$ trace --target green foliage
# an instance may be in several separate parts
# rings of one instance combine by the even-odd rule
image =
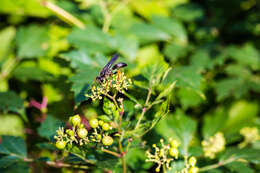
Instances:
[[[1,0],[0,11],[0,136],[0,172],[31,172],[38,170],[45,172],[66,172],[86,170],[88,172],[123,172],[123,164],[125,159],[128,172],[154,172],[157,165],[147,161],[146,150],[154,150],[151,146],[160,144],[161,137],[167,144],[171,138],[180,142],[178,159],[172,161],[170,172],[181,171],[187,166],[186,157],[196,156],[198,161],[196,165],[200,171],[212,173],[241,172],[260,172],[259,141],[260,81],[259,2],[255,0],[206,1],[182,0],[133,0],[129,1],[105,0]],[[114,76],[124,75],[131,80],[131,85],[121,92],[114,87],[117,83],[108,83],[111,90],[107,96],[101,94],[102,98],[93,101],[85,94],[91,94],[93,86],[102,86],[95,80],[115,52],[120,55],[117,62],[126,62],[128,66],[119,71],[114,70]],[[78,136],[74,139],[70,136],[73,142],[64,144],[63,150],[57,150],[53,144],[59,127],[72,128],[63,121],[78,113],[82,120],[82,126],[88,130],[88,138],[82,146]],[[214,141],[216,133],[223,137],[224,144],[219,152],[213,153],[213,158],[206,157],[205,144],[213,139],[212,150],[218,150],[221,140]],[[109,130],[105,131],[102,126],[95,132],[89,125],[90,118],[96,118],[102,123],[109,123]],[[87,140],[109,135],[113,140],[111,145],[105,146],[100,142],[92,143]],[[250,127],[246,135],[240,132],[245,127]],[[64,132],[62,141],[68,138],[69,133]],[[106,150],[114,152],[111,156]]]
[[[17,94],[12,91],[8,92],[1,92],[0,95],[0,111],[8,112],[8,111],[17,113],[21,113],[23,111],[24,107],[23,101]]]

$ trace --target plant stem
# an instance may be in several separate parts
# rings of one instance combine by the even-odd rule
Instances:
[[[104,17],[104,23],[102,29],[103,32],[108,32],[109,30],[110,25],[111,21],[111,17],[112,18],[107,8],[107,5],[104,0],[101,0],[100,3],[101,9],[103,13]]]
[[[236,160],[236,159],[231,157],[231,158],[228,159],[217,163],[215,164],[210,165],[200,168],[199,167],[199,172],[204,172],[209,170],[218,168],[219,167],[223,166],[232,162]]]
[[[85,25],[78,19],[72,15],[68,12],[58,6],[53,3],[46,0],[42,0],[42,5],[44,6],[53,12],[63,20],[67,23],[73,24],[74,25],[82,29],[86,28],[85,27]]]
[[[163,173],[166,173],[166,168],[164,163],[162,167],[163,167]]]
[[[121,155],[115,152],[102,148],[101,149],[102,151],[112,155],[119,158],[121,157]]]
[[[151,87],[150,89],[149,87],[148,92],[145,104],[143,107],[141,115],[138,120],[137,124],[136,124],[135,128],[136,130],[139,126],[143,118],[145,113],[150,107],[147,109],[147,105],[148,106],[152,91]]]

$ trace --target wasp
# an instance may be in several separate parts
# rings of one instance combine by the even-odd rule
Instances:
[[[99,83],[101,83],[109,76],[113,76],[111,75],[118,73],[116,72],[120,70],[119,69],[127,66],[127,64],[122,62],[118,62],[117,64],[113,65],[115,62],[119,57],[118,53],[117,55],[116,53],[104,67],[101,71],[100,70],[99,76],[96,77],[96,81]],[[117,71],[115,71],[116,69]]]

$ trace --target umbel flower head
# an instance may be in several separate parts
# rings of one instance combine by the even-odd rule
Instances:
[[[209,139],[205,140],[202,141],[202,145],[205,157],[208,157],[212,159],[215,158],[216,154],[219,152],[223,151],[225,148],[225,142],[226,144],[224,136],[222,132],[218,132],[213,136],[209,137]]]
[[[87,92],[86,97],[90,97],[93,101],[98,99],[102,99],[103,95],[107,95],[110,91],[114,90],[121,93],[128,89],[128,88],[132,83],[131,79],[128,79],[122,71],[121,73],[118,69],[118,72],[115,74],[113,74],[104,79],[101,83],[95,82],[95,83],[92,87],[90,93],[88,93]]]
[[[256,127],[245,127],[240,130],[240,134],[244,137],[244,141],[238,145],[240,146],[238,147],[242,148],[249,144],[252,144],[259,140],[260,140],[260,136],[258,130],[258,128]]]

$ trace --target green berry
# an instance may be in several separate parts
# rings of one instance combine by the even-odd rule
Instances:
[[[99,120],[98,123],[101,127],[104,123],[104,121],[103,120]]]
[[[181,144],[176,140],[172,140],[171,142],[170,140],[170,144],[172,148],[179,148],[177,147]]]
[[[102,140],[102,143],[107,146],[108,146],[112,145],[113,141],[113,138],[109,136],[104,136]]]
[[[72,130],[71,129],[67,129],[66,132],[68,135],[73,136],[74,134]]]
[[[81,119],[79,115],[74,115],[74,116],[70,118],[70,123],[74,126],[80,125],[81,121]]]
[[[97,128],[98,126],[98,120],[96,119],[91,119],[89,122],[90,126],[93,128]]]
[[[85,138],[87,136],[88,132],[85,128],[79,128],[81,129],[77,129],[77,131],[78,137],[83,138]]]
[[[97,140],[101,140],[102,136],[99,134],[97,134],[96,138]]]
[[[170,156],[177,158],[178,158],[179,151],[177,150],[179,149],[174,148],[170,148],[169,152]]]
[[[105,132],[106,131],[110,130],[110,125],[108,123],[104,123],[102,126],[102,128]]]
[[[155,170],[156,172],[160,172],[160,168],[156,168]]]
[[[57,141],[56,144],[55,144],[58,149],[60,149],[60,150],[65,148],[66,146],[66,142],[64,141]]]

